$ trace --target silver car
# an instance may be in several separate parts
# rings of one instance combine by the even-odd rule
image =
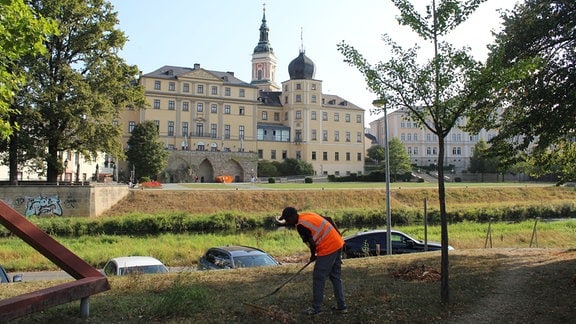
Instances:
[[[147,256],[127,256],[125,257],[119,257],[111,259],[107,262],[103,269],[103,273],[107,276],[137,274],[148,274],[165,273],[169,272],[168,268],[160,261],[155,258]]]

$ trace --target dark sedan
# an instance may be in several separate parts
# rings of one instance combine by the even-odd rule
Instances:
[[[386,254],[387,243],[386,242],[387,230],[371,230],[344,237],[345,244],[344,247],[344,256],[349,258],[382,255]],[[425,251],[425,245],[423,241],[415,239],[404,233],[396,230],[391,230],[391,234],[392,254],[423,252]],[[436,242],[427,242],[427,251],[436,251],[441,249],[441,244]],[[448,249],[453,251],[453,247],[449,246]]]
[[[198,270],[211,270],[228,269],[249,267],[272,266],[276,266],[280,264],[277,260],[262,250],[256,248],[245,246],[222,246],[208,249],[204,255],[200,259],[198,265]]]

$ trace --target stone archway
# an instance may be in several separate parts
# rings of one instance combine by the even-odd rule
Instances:
[[[240,163],[233,159],[229,159],[231,160],[226,161],[223,165],[222,175],[228,176],[232,176],[234,180],[234,182],[244,182],[244,170],[241,165]]]
[[[199,182],[215,182],[214,169],[214,168],[212,164],[208,159],[204,159],[200,164],[198,167],[198,172]]]
[[[179,183],[192,182],[193,175],[195,174],[194,166],[190,165],[190,163],[184,159],[179,157],[171,161],[171,162],[166,170],[165,169],[166,177],[165,181],[172,183]]]

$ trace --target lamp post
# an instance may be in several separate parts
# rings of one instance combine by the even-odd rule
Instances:
[[[386,106],[387,102],[385,98],[381,98],[373,101],[373,105],[378,108],[382,108],[384,112],[384,124],[385,156],[385,166],[386,188],[386,220],[387,224],[386,247],[386,255],[392,255],[391,232],[391,227],[390,192],[390,174],[389,155],[388,132],[387,110]]]

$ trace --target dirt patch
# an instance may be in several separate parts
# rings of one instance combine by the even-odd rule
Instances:
[[[440,281],[441,275],[439,271],[432,267],[427,265],[422,264],[420,265],[411,265],[402,267],[392,272],[393,278],[401,280],[410,281],[414,281],[433,282]]]

